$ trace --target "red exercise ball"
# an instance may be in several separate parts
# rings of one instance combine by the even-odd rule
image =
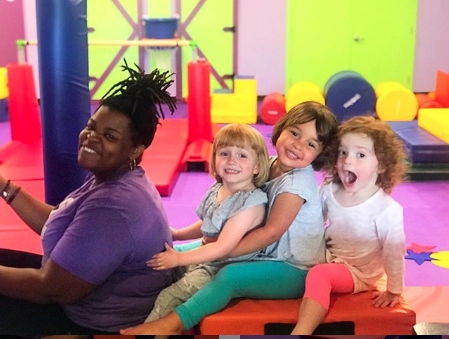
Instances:
[[[267,124],[272,125],[276,124],[280,118],[284,116],[286,112],[285,103],[285,98],[283,94],[279,93],[271,93],[264,98],[262,102],[260,116],[262,121]]]

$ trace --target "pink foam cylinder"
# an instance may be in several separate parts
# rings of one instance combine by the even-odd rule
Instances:
[[[280,93],[272,93],[264,97],[261,106],[261,110],[260,117],[263,122],[269,125],[275,125],[279,120],[281,118],[286,114],[286,100],[284,96]]]
[[[208,61],[204,59],[200,59],[195,61],[189,62],[187,67],[188,85],[187,110],[188,120],[188,142],[191,143],[201,139],[204,139],[211,142],[213,141],[213,137],[211,119],[210,73],[210,65]]]

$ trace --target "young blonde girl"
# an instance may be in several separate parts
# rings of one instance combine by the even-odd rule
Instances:
[[[194,248],[188,243],[190,250],[182,251],[176,251],[166,244],[166,251],[155,255],[147,264],[157,270],[163,270],[179,266],[188,267],[187,272],[176,282],[161,292],[156,300],[153,310],[146,321],[156,320],[168,314],[203,286],[227,263],[248,260],[257,257],[258,251],[227,260],[219,260],[227,256],[248,231],[262,224],[265,217],[267,198],[266,194],[259,187],[265,183],[269,174],[268,151],[263,136],[254,128],[245,124],[229,124],[219,130],[214,140],[210,168],[210,174],[217,180],[206,193],[197,209],[197,214],[200,219],[191,225],[178,230],[172,228],[173,240],[188,240],[201,238],[201,246]]]
[[[307,276],[305,293],[300,309],[298,322],[291,334],[311,334],[327,314],[331,293],[353,293],[376,289],[382,278],[386,275],[386,290],[374,293],[373,302],[374,307],[392,307],[396,305],[403,290],[405,242],[402,207],[390,195],[392,189],[400,183],[406,171],[406,156],[401,143],[392,129],[384,122],[371,117],[354,117],[341,124],[339,135],[340,145],[331,171],[332,180],[323,184],[320,190],[325,218],[329,221],[325,231],[327,263],[313,267]]]
[[[314,171],[320,169],[336,144],[336,134],[338,130],[338,123],[332,112],[325,106],[319,103],[308,101],[293,107],[274,127],[272,141],[276,148],[278,156],[270,159],[270,173],[269,180],[264,188],[268,195],[268,218],[265,225],[248,233],[231,253],[233,257],[264,249],[257,260],[229,264],[222,268],[212,280],[187,301],[164,318],[121,331],[122,334],[179,334],[197,324],[203,317],[223,309],[231,299],[240,297],[266,299],[300,298],[303,293],[306,273],[313,265],[324,262],[324,236],[322,211]]]

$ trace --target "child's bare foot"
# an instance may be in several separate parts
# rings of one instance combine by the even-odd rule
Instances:
[[[185,330],[179,317],[175,312],[171,312],[171,313],[164,317],[155,321],[144,323],[135,327],[131,327],[120,330],[120,334],[125,335],[137,335],[141,334],[158,335],[171,335],[184,334]]]

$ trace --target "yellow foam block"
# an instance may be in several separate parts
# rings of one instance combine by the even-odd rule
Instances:
[[[4,67],[0,67],[0,100],[3,99],[8,98],[9,96],[9,91],[7,83],[7,69]]]
[[[449,108],[427,108],[419,110],[418,119],[418,126],[422,128],[436,137],[448,143],[449,143]]]
[[[322,104],[325,104],[325,99],[319,87],[315,84],[311,82],[307,81],[300,81],[292,86],[290,90],[286,93],[286,103],[285,107],[287,112],[296,105],[306,101],[316,101]]]
[[[234,93],[237,94],[242,94],[253,95],[257,97],[257,84],[255,79],[253,78],[236,78],[235,77],[233,87],[234,85]]]
[[[213,93],[211,96],[211,123],[244,123],[253,124],[257,122],[257,84],[255,78],[241,78],[235,77],[233,85],[233,93]]]
[[[255,124],[257,121],[257,95],[251,95],[232,93],[215,93],[211,95],[211,123],[240,123]]]
[[[418,111],[418,101],[414,93],[400,84],[393,82],[386,82],[379,85],[375,88],[376,98],[376,113],[381,120],[388,121],[410,121],[415,119]]]

